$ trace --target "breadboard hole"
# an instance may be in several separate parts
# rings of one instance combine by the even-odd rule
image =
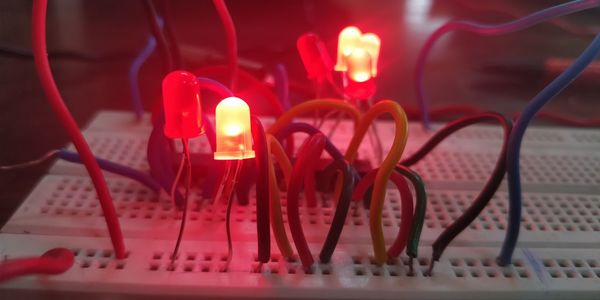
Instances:
[[[503,130],[499,127],[484,126],[478,126],[480,127],[466,128],[456,132],[448,141],[455,140],[453,141],[468,140],[474,142],[486,142],[493,141],[499,143],[503,140],[504,136]],[[558,132],[537,130],[534,132],[529,132],[524,139],[529,143],[565,143],[565,136]]]
[[[578,259],[563,258],[559,259],[543,259],[542,262],[548,274],[551,278],[572,279],[600,279],[600,262],[595,259]]]
[[[172,256],[172,252],[160,251],[154,251],[152,254],[148,264],[148,271],[157,272],[161,271],[166,272],[182,272],[189,273],[193,272],[206,273],[220,273],[225,272],[225,266],[227,259],[227,253],[213,252],[199,252],[187,251],[179,253],[174,257]]]
[[[587,132],[574,132],[570,135],[574,140],[576,142],[580,144],[600,144],[600,134],[596,132],[591,132],[585,131]]]
[[[103,217],[101,208],[94,189],[89,179],[74,177],[63,177],[58,181],[53,183],[53,188],[52,192],[45,194],[41,204],[39,206],[40,213],[44,215],[64,216],[97,217]],[[125,180],[109,180],[108,184],[119,218],[148,218],[157,215],[157,212],[169,212],[173,211],[173,204],[164,201],[160,201],[158,195],[146,188],[134,182]]]
[[[576,194],[523,193],[523,204],[522,227],[525,232],[540,233],[586,233],[595,234],[600,231],[600,195]],[[39,187],[40,191],[32,194],[17,214],[26,219],[41,217],[68,219],[72,217],[77,218],[102,218],[103,214],[90,180],[84,177],[68,176],[53,176],[51,180],[44,181]],[[153,192],[133,181],[112,177],[108,182],[119,219],[152,224],[159,222],[180,222],[183,213],[176,208],[168,197],[161,198]],[[460,216],[471,204],[479,192],[471,191],[429,189],[428,194],[428,202],[424,227],[425,232],[439,232],[446,228]],[[301,196],[299,212],[303,225],[310,232],[321,234],[323,229],[330,226],[335,214],[336,206],[331,195],[318,193],[316,207],[308,207]],[[508,210],[508,193],[498,191],[488,205],[465,231],[476,231],[501,232],[505,230]],[[188,221],[192,227],[202,226],[197,224],[225,223],[226,208],[224,204],[214,206],[211,199],[203,199],[201,190],[193,189],[190,197],[188,209]],[[389,232],[397,232],[402,218],[402,201],[397,189],[388,189],[382,212],[382,227]],[[361,201],[351,204],[345,223],[346,228],[367,237],[369,229],[369,213]],[[256,222],[256,200],[251,190],[250,204],[246,205],[234,203],[231,220],[237,226]],[[285,192],[281,192],[282,222],[287,223],[287,204]],[[128,223],[124,222],[125,229]]]
[[[272,296],[310,294],[340,298],[350,293],[357,298],[366,298],[365,292],[390,298],[404,294],[424,298],[440,298],[454,295],[472,299],[473,292],[495,296],[498,291],[541,298],[553,295],[559,297],[577,290],[575,295],[595,299],[600,291],[600,258],[596,244],[600,223],[600,191],[598,177],[600,166],[600,134],[590,131],[530,128],[525,139],[522,160],[524,186],[521,249],[515,253],[512,267],[499,267],[495,261],[499,245],[504,237],[508,204],[504,185],[478,218],[447,249],[434,270],[434,278],[426,277],[433,240],[471,204],[495,164],[503,132],[493,125],[461,131],[442,144],[416,167],[426,181],[429,200],[418,259],[413,261],[414,273],[409,273],[409,259],[404,254],[380,266],[374,263],[370,241],[368,211],[361,202],[352,204],[337,248],[330,263],[318,263],[306,271],[297,257],[286,259],[279,254],[273,239],[270,262],[259,264],[256,252],[256,201],[252,195],[249,205],[234,205],[232,216],[234,239],[234,256],[230,270],[223,273],[227,249],[224,232],[225,206],[213,206],[194,188],[190,201],[188,225],[180,253],[173,260],[170,256],[181,215],[167,197],[160,196],[134,182],[112,175],[108,180],[130,252],[127,259],[115,260],[94,190],[81,165],[63,163],[52,176],[46,176],[0,233],[0,244],[5,257],[22,257],[24,251],[36,255],[58,245],[71,248],[76,255],[74,267],[66,274],[18,282],[39,289],[55,282],[82,289],[100,284],[110,292],[120,293],[129,284],[135,288],[150,284],[162,285],[168,296],[193,291],[195,296],[213,288],[239,294],[253,288]],[[145,154],[149,127],[135,132],[118,127],[103,131],[89,130],[85,133],[92,141],[92,150],[101,157],[145,171],[147,167]],[[317,207],[308,208],[301,195],[299,211],[307,239],[316,260],[335,211],[335,202],[330,195],[317,194]],[[387,243],[397,234],[403,203],[395,189],[389,189],[382,213],[382,224]],[[352,134],[352,123],[344,120],[334,137],[333,143],[344,151]],[[413,124],[406,152],[411,152],[430,135]],[[383,142],[389,146],[394,126],[382,121],[379,127]],[[359,151],[359,157],[371,159],[375,156],[366,138]],[[208,151],[208,144],[202,139],[193,139],[192,152]],[[283,220],[287,223],[287,207],[285,193],[281,193]],[[298,144],[307,137],[303,134],[295,134]],[[533,257],[526,257],[524,249],[528,249]]]
[[[532,128],[527,134],[525,142],[535,145],[549,145],[542,154],[534,148],[525,147],[521,159],[522,180],[524,184],[592,186],[600,186],[600,156],[597,151],[581,153],[567,151],[565,147],[600,147],[600,134],[594,132],[577,130],[556,130]],[[422,160],[414,167],[426,181],[479,183],[485,181],[494,167],[503,133],[499,128],[490,126],[480,126],[459,131]],[[117,133],[101,131],[85,132],[94,153],[100,157],[144,171],[148,170],[146,155],[147,132],[138,130],[136,134],[125,131]],[[346,120],[339,125],[331,141],[343,152],[352,136],[352,123]],[[416,149],[415,141],[422,143],[430,134],[415,129],[413,124],[406,156]],[[380,122],[381,138],[388,148],[393,138],[394,125],[388,122]],[[191,148],[193,152],[210,153],[211,151],[205,137],[191,140]],[[359,157],[373,161],[375,156],[367,138],[359,150]],[[73,165],[65,166],[64,162],[58,162],[62,167],[82,171],[82,166]],[[306,134],[294,134],[295,139],[299,145],[306,138]],[[325,132],[334,124],[328,121],[322,126]],[[468,149],[457,150],[455,146],[467,147]]]
[[[250,270],[251,273],[264,274],[298,276],[309,276],[314,277],[334,275],[333,267],[330,264],[316,263],[310,268],[304,268],[297,257],[286,259],[282,258],[279,254],[272,255],[270,261],[267,263],[262,264],[258,262],[258,257],[255,253],[255,258]]]
[[[589,186],[600,186],[600,156],[568,154],[542,154],[524,153],[521,157],[521,177],[524,184],[568,185]],[[496,153],[458,152],[434,150],[413,167],[426,181],[485,182],[491,173],[498,157]]]
[[[552,194],[526,193],[523,196],[523,228],[528,231],[569,232],[595,232],[600,231],[600,196],[590,195]],[[471,204],[477,195],[477,192],[446,191],[429,193],[429,202],[425,225],[429,229],[445,228],[459,217]],[[505,230],[508,208],[508,193],[499,192],[495,195],[486,208],[469,227],[470,230]],[[392,210],[399,210],[399,206],[392,204]]]
[[[86,134],[86,139],[94,154],[98,157],[129,166],[141,170],[147,170],[149,169],[146,157],[147,136],[141,135],[120,134],[98,133],[93,134]],[[69,149],[75,151],[74,147],[70,145]]]
[[[493,258],[450,258],[449,261],[453,275],[457,278],[486,278],[490,279],[495,278],[500,278],[509,279],[514,278],[527,279],[531,277],[532,275],[525,265],[523,261],[519,259],[514,260],[512,266],[503,267],[499,267]]]
[[[75,258],[76,264],[82,269],[114,270],[124,270],[127,265],[127,259],[130,255],[129,251],[125,251],[125,258],[122,260],[116,260],[113,250],[109,249],[81,248],[74,248],[70,250],[72,251]]]
[[[268,263],[260,264],[256,253],[252,254],[253,259],[249,262],[245,272],[239,269],[233,270],[224,270],[227,259],[227,253],[218,251],[183,251],[174,257],[170,251],[155,250],[147,258],[147,271],[152,272],[205,273],[249,272],[267,275],[328,277],[333,276],[352,276],[356,278],[428,277],[427,272],[431,260],[424,256],[413,261],[413,273],[410,272],[410,260],[406,256],[390,259],[384,265],[377,265],[373,257],[369,255],[359,254],[346,257],[336,257],[335,262],[325,264],[317,262],[309,269],[305,269],[297,257],[286,259],[278,253],[273,253]],[[447,265],[451,276],[460,279],[528,280],[536,278],[535,274],[528,262],[520,258],[514,259],[512,265],[504,267],[499,267],[493,257],[459,257],[445,257],[436,264],[437,269]],[[567,258],[563,257],[553,258],[540,258],[542,273],[552,279],[600,279],[600,258]],[[115,260],[114,252],[110,249],[82,248],[73,248],[72,250],[79,268],[110,272],[126,270],[128,268],[140,268],[137,264],[128,265],[129,251],[124,260]]]

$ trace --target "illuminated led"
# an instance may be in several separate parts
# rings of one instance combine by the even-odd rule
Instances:
[[[224,125],[223,132],[225,135],[230,137],[233,136],[237,136],[241,134],[242,132],[242,128],[241,124],[233,123],[232,124],[228,124]]]
[[[347,71],[347,66],[344,57],[350,55],[355,48],[359,45],[362,33],[357,27],[351,26],[342,30],[339,35],[338,40],[337,62],[335,66],[335,70],[344,72]]]
[[[371,69],[372,69],[371,73],[372,77],[376,77],[377,73],[377,66],[381,43],[380,38],[375,34],[371,33],[367,33],[362,35],[360,40],[360,44],[361,48],[368,52],[370,56],[371,60]]]
[[[214,155],[214,160],[238,160],[251,158],[255,158],[255,153],[252,149],[252,138],[250,120],[250,111],[248,105],[242,99],[235,97],[230,97],[223,100],[217,105],[215,114],[216,122],[216,135],[217,143]]]
[[[362,49],[368,53],[370,57],[370,74],[369,78],[376,77],[379,54],[381,45],[381,40],[376,34],[368,33],[363,34],[357,27],[351,26],[342,30],[339,35],[338,40],[337,62],[334,69],[337,71],[346,72],[348,71],[349,67],[347,63],[348,59],[347,58],[352,55],[352,53],[358,49]],[[364,74],[355,73],[355,77],[364,78]],[[362,52],[359,56],[363,56]]]
[[[163,102],[165,121],[164,132],[167,137],[172,138],[191,138],[199,136],[202,132],[202,124],[199,83],[194,75],[188,72],[182,71],[173,71],[164,78],[162,84]]]
[[[372,71],[371,67],[372,63],[371,57],[367,51],[361,48],[357,48],[349,55],[345,57],[345,59],[347,66],[347,72],[348,76],[352,81],[359,82],[366,82],[372,78]]]
[[[300,57],[307,72],[308,78],[314,80],[323,79],[333,69],[333,64],[324,44],[318,36],[312,33],[307,33],[300,36],[297,41],[297,47]]]

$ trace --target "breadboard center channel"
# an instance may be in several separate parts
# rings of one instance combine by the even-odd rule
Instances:
[[[199,190],[193,190],[184,241],[179,257],[172,261],[169,256],[182,218],[165,195],[157,195],[136,182],[106,173],[129,251],[127,260],[114,260],[101,210],[92,185],[81,166],[58,160],[1,230],[0,256],[11,257],[40,254],[52,247],[69,247],[76,255],[76,266],[63,275],[45,278],[27,277],[0,286],[3,295],[20,295],[45,289],[72,293],[92,292],[96,295],[128,294],[243,298],[382,298],[457,299],[485,297],[490,299],[511,297],[548,299],[569,297],[595,299],[600,291],[600,146],[600,131],[533,127],[528,131],[522,153],[522,175],[524,186],[522,233],[513,266],[501,268],[494,261],[505,234],[508,204],[505,184],[479,217],[450,246],[436,267],[435,277],[424,277],[423,273],[429,263],[429,244],[468,207],[493,169],[502,140],[502,130],[493,126],[477,126],[461,131],[443,143],[415,167],[427,184],[429,201],[419,258],[413,275],[409,276],[406,256],[380,267],[372,263],[367,211],[358,203],[351,208],[342,236],[331,264],[317,264],[313,270],[303,270],[299,262],[282,259],[273,241],[271,261],[259,267],[256,257],[256,210],[253,199],[248,206],[234,205],[232,216],[234,259],[228,271],[222,272],[227,249],[225,237],[225,206],[211,206]],[[129,113],[101,112],[88,126],[84,133],[96,155],[143,171],[148,171],[145,155],[147,138],[151,129],[147,122],[135,123]],[[301,207],[300,212],[306,236],[316,254],[335,211],[329,195],[320,195],[317,208]],[[383,211],[383,226],[388,245],[399,230],[401,204],[397,190],[389,189]],[[412,124],[406,153],[413,153],[431,134],[422,131],[418,124]],[[351,138],[352,124],[342,121],[332,141],[343,152]],[[382,121],[378,125],[385,149],[389,149],[393,136],[393,125]],[[358,156],[372,161],[375,156],[366,137]],[[207,141],[202,138],[192,141],[192,152],[209,152]],[[298,146],[306,136],[296,133]],[[322,130],[327,133],[332,121],[325,123]],[[283,215],[287,224],[285,205]],[[90,284],[99,286],[89,290]]]

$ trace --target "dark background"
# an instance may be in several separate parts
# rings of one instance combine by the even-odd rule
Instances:
[[[467,18],[480,21],[503,22],[561,1],[483,1],[465,0],[427,1],[423,0],[403,1],[255,0],[228,0],[228,4],[237,27],[240,57],[261,68],[250,70],[259,76],[277,63],[285,63],[292,81],[299,86],[311,88],[295,49],[296,37],[307,31],[313,31],[325,40],[333,57],[338,33],[346,25],[358,25],[363,31],[378,33],[382,40],[377,98],[391,98],[408,107],[415,107],[412,73],[417,52],[427,35],[446,20],[453,18]],[[482,108],[509,113],[517,111],[557,74],[546,66],[547,60],[554,57],[571,59],[580,53],[594,35],[588,32],[600,27],[600,10],[593,10],[560,19],[565,30],[553,24],[543,24],[523,32],[497,37],[480,37],[465,33],[450,34],[439,42],[432,54],[427,70],[427,88],[433,107],[451,104],[471,104]],[[127,72],[132,59],[145,44],[150,30],[140,1],[106,0],[50,0],[47,32],[50,61],[58,85],[67,104],[81,127],[100,109],[131,109]],[[31,1],[15,0],[0,0],[0,166],[30,160],[67,143],[68,137],[55,118],[46,102],[35,73],[33,61],[28,55],[30,48]],[[187,69],[194,70],[206,65],[223,63],[225,44],[223,30],[211,1],[170,0],[176,35],[181,47]],[[600,77],[588,72],[550,104],[547,110],[584,118],[597,116],[600,111],[598,81]],[[0,171],[0,224],[4,223],[47,169],[49,163],[21,170]],[[141,70],[141,89],[147,111],[160,95],[161,63],[160,57],[156,51]],[[260,103],[254,103],[253,110],[268,112],[269,108]]]

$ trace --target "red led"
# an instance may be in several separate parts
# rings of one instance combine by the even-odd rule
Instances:
[[[164,132],[167,137],[172,138],[191,138],[199,136],[202,132],[202,123],[199,84],[195,75],[185,71],[173,71],[164,78],[162,83],[163,101],[165,120]]]
[[[312,80],[319,80],[325,78],[329,72],[333,69],[333,63],[324,44],[316,34],[310,33],[305,33],[298,38],[297,43],[297,48],[304,66],[307,72],[308,78]]]
[[[372,78],[363,82],[353,81],[355,80],[349,80],[347,85],[344,90],[345,95],[350,98],[353,99],[363,100],[367,100],[373,97],[376,91],[375,80]]]

